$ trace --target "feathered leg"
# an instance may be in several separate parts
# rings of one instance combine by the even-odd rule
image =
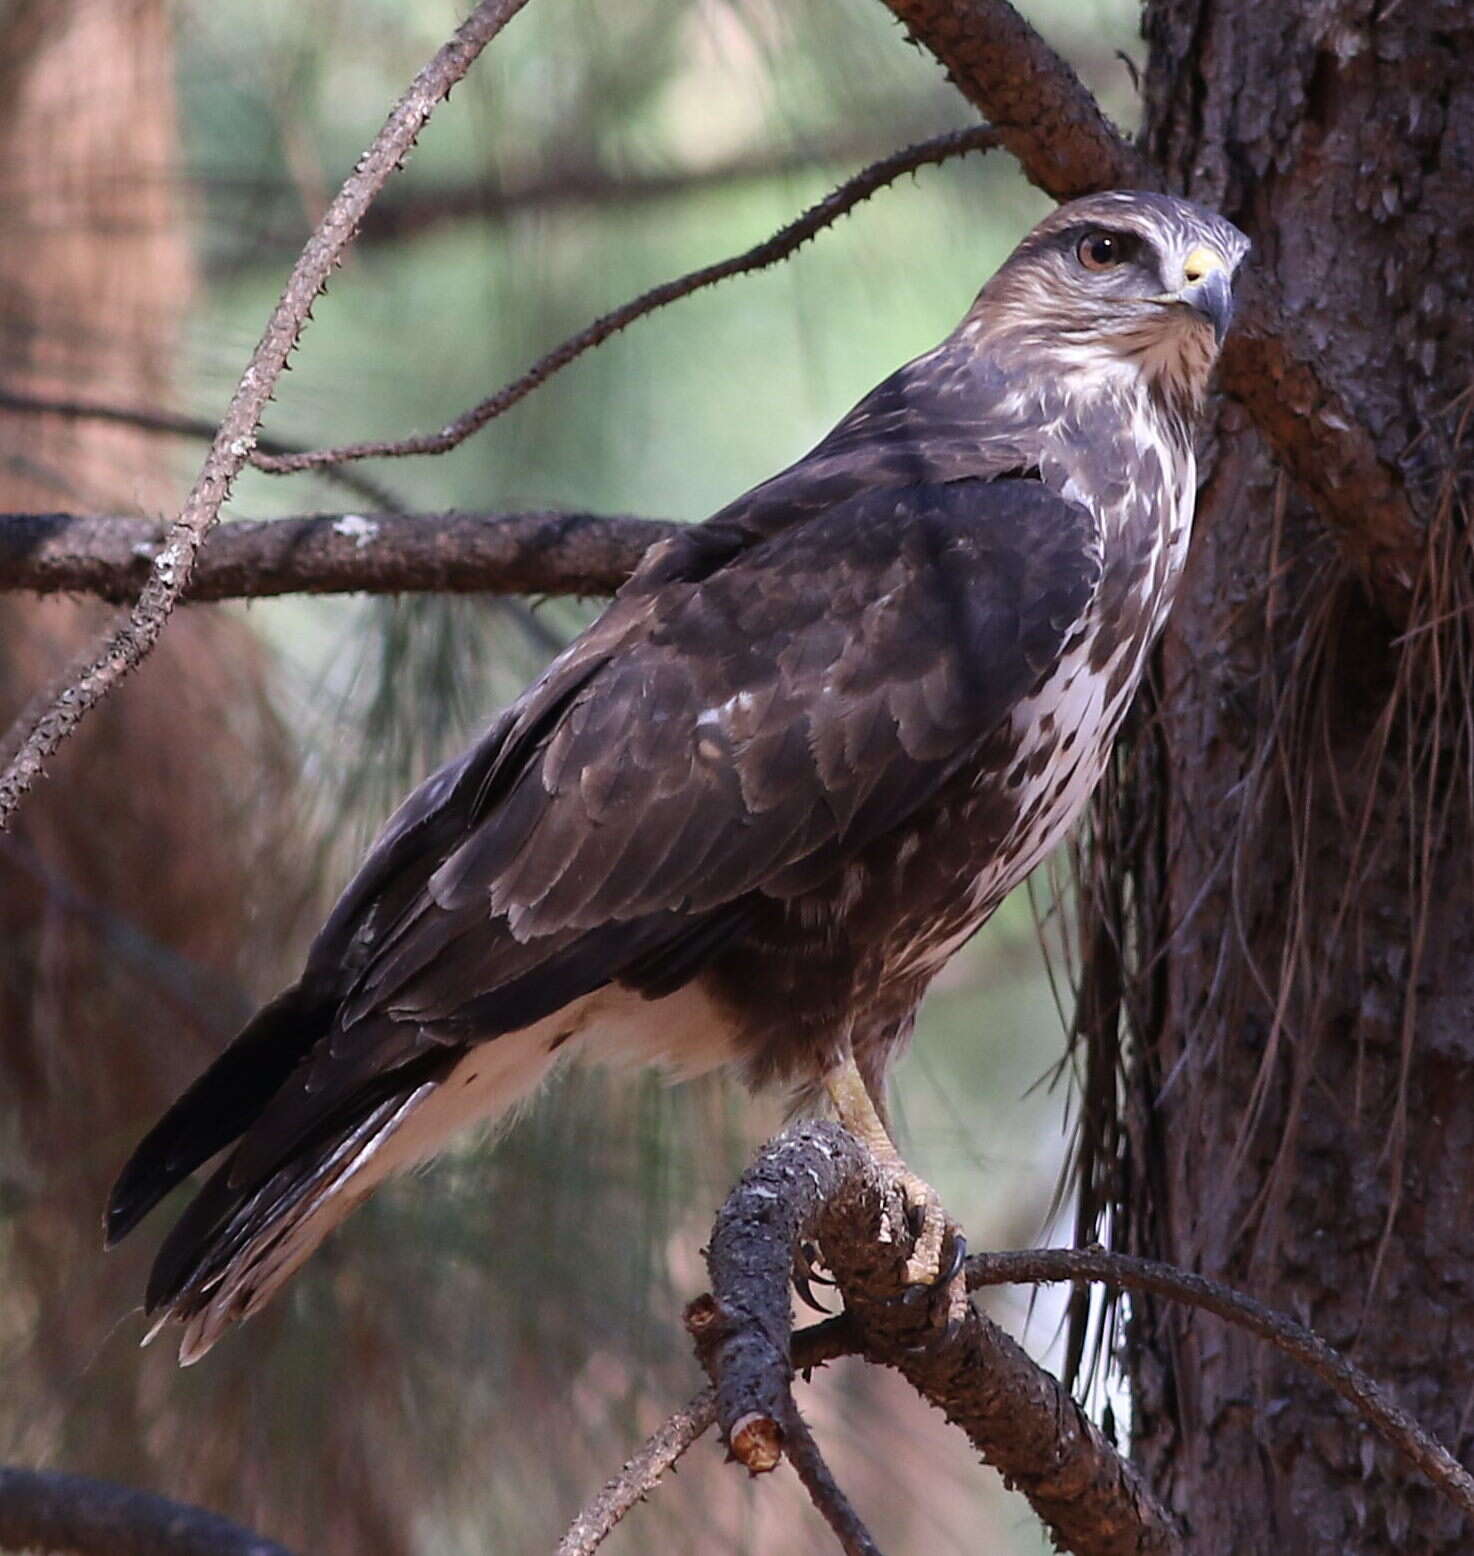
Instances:
[[[961,1278],[961,1263],[966,1251],[961,1231],[950,1223],[935,1189],[908,1166],[892,1140],[871,1093],[852,1056],[825,1076],[825,1087],[841,1124],[864,1144],[884,1170],[893,1174],[909,1208],[921,1215],[921,1227],[902,1274],[907,1284],[946,1287],[946,1304],[949,1320],[957,1318],[966,1300],[965,1284]],[[942,1254],[950,1232],[953,1256],[944,1266]]]

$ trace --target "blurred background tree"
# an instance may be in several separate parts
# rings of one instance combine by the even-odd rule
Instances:
[[[139,1131],[263,995],[396,797],[471,734],[587,616],[579,605],[424,599],[405,602],[300,600],[184,611],[146,667],[69,748],[0,850],[1,1322],[10,1385],[0,1406],[0,1457],[102,1474],[207,1503],[298,1547],[326,1553],[548,1548],[580,1500],[696,1382],[678,1311],[703,1282],[699,1243],[742,1157],[780,1116],[725,1089],[578,1073],[492,1152],[477,1142],[372,1201],[283,1299],[190,1374],[135,1346],[146,1245],[103,1260],[96,1228],[106,1183]],[[865,160],[971,115],[877,5],[766,0],[552,0],[521,18],[439,115],[336,284],[267,430],[311,443],[437,426],[594,315],[657,280],[750,244]],[[0,388],[216,414],[302,237],[397,90],[457,19],[452,4],[317,0],[12,0],[0,15]],[[683,302],[594,353],[452,456],[370,471],[414,509],[559,504],[696,519],[802,452],[876,379],[941,336],[1045,203],[1005,158],[958,163],[893,189],[779,269]],[[1008,1245],[1045,1231],[1064,1152],[1064,1088],[1041,1083],[1062,1054],[1062,1024],[1028,901],[1012,902],[933,994],[898,1090],[907,1149],[979,1240]],[[884,1545],[1042,1550],[1033,1521],[902,1384],[839,1366],[818,1382],[815,1412],[836,1466]],[[193,450],[73,417],[0,415],[0,509],[167,513],[182,492]],[[794,1486],[750,1492],[707,1448],[608,1547],[616,1553],[700,1527],[705,1549],[808,1551],[818,1524]],[[1135,122],[1133,0],[1037,0],[1028,10],[1120,121]],[[95,630],[92,607],[10,600],[0,605],[0,698],[11,713]],[[247,475],[234,507],[255,517],[330,505],[323,486]],[[1054,1342],[1058,1309],[1041,1304],[1026,1326],[1034,1350]],[[1027,1306],[998,1299],[1016,1330]]]

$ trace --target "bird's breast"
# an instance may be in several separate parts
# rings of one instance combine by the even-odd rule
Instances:
[[[1051,670],[1012,711],[1005,729],[983,747],[978,761],[941,808],[942,824],[912,846],[908,881],[893,883],[896,896],[915,905],[886,948],[883,979],[930,979],[1060,841],[1080,814],[1099,781],[1153,645],[1169,611],[1186,556],[1195,494],[1191,451],[1173,450],[1164,438],[1149,444],[1138,463],[1139,479],[1119,491],[1108,509],[1098,512],[1105,544],[1102,580],[1088,609]]]

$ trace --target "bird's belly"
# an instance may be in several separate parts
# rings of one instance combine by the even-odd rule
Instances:
[[[1005,843],[998,881],[987,883],[980,895],[998,894],[995,901],[1019,884],[1062,838],[1079,815],[1100,778],[1139,678],[1137,664],[1121,664],[1132,652],[1129,643],[1097,667],[1090,662],[1091,645],[1088,641],[1063,658],[1054,676],[1014,713],[1013,729],[1020,746],[1010,779],[1022,769],[1017,814]]]

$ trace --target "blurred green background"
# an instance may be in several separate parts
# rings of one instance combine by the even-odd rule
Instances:
[[[273,991],[362,847],[404,788],[461,745],[597,607],[596,601],[291,600],[192,611],[0,851],[3,1280],[0,1343],[12,1383],[0,1408],[0,1457],[116,1476],[211,1504],[307,1551],[550,1551],[578,1505],[700,1381],[678,1315],[705,1280],[698,1249],[726,1187],[782,1109],[718,1081],[671,1091],[651,1078],[567,1074],[495,1148],[475,1141],[370,1202],[278,1303],[187,1374],[136,1346],[146,1245],[102,1259],[93,1234],[104,1185],[150,1113],[222,1043],[249,1002]],[[756,242],[869,159],[972,118],[965,104],[875,0],[535,0],[457,90],[384,200],[420,214],[397,235],[365,237],[321,304],[265,428],[306,444],[431,430],[514,375],[567,334],[647,286]],[[41,0],[0,13],[0,57],[17,61],[0,223],[0,386],[218,415],[302,239],[410,76],[459,20],[440,0]],[[695,520],[803,453],[872,383],[949,331],[987,275],[1046,206],[1001,154],[929,169],[871,200],[780,268],[682,300],[586,357],[451,456],[364,466],[407,511],[562,506]],[[1036,917],[1054,898],[1020,893],[938,981],[895,1087],[904,1148],[983,1247],[1045,1238],[1066,1143],[1062,1003],[1044,966]],[[844,1364],[820,1375],[804,1400],[834,1466],[886,1550],[1044,1550],[1029,1513],[899,1381]],[[199,447],[14,412],[0,417],[4,507],[168,513],[191,479]],[[706,1441],[606,1549],[807,1552],[829,1539],[787,1473],[751,1485]],[[1134,123],[1134,0],[1035,0],[1023,8],[1124,124]],[[10,601],[0,642],[0,692],[13,709],[96,623],[94,610]],[[241,481],[229,513],[255,517],[366,506],[319,478]],[[994,1309],[1038,1354],[1057,1354],[1058,1304],[1000,1295]],[[495,215],[457,215],[457,193],[485,187]]]

